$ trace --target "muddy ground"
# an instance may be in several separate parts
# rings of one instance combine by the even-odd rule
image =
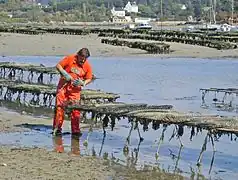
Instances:
[[[120,180],[124,179],[141,180],[162,179],[171,180],[171,179],[178,180],[182,180],[184,177],[171,174],[168,174],[161,171],[149,170],[138,171],[124,167],[120,165],[110,165],[107,161],[87,156],[78,156],[65,153],[60,153],[50,152],[44,149],[36,148],[15,148],[3,146],[0,149],[0,165],[1,179],[16,179],[20,180],[31,179],[33,180],[38,179],[55,179],[59,180],[72,179],[77,179],[90,180],[88,179],[107,180],[111,179]]]
[[[103,161],[90,157],[85,157],[75,156],[64,153],[60,154],[58,153],[50,152],[44,149],[34,148],[20,148],[0,147],[0,163],[1,178],[8,179],[71,179],[108,179],[116,174],[112,170],[105,165],[103,165]]]

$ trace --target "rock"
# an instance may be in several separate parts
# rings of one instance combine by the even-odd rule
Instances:
[[[1,163],[1,166],[5,166],[6,168],[7,164],[3,163]]]

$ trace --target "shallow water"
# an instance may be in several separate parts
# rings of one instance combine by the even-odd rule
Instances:
[[[101,89],[105,91],[117,93],[121,95],[120,101],[131,103],[166,104],[172,104],[176,110],[189,112],[188,111],[226,115],[237,115],[236,112],[219,111],[211,107],[207,109],[201,108],[201,94],[198,88],[204,88],[217,87],[221,88],[236,87],[238,79],[237,71],[238,65],[238,61],[234,60],[226,60],[194,59],[150,58],[142,59],[109,57],[109,58],[92,57],[90,58],[95,74],[98,78],[94,83],[88,86],[88,88]],[[236,161],[238,154],[236,150],[238,147],[236,141],[230,141],[230,137],[222,136],[215,144],[217,150],[211,173],[209,175],[209,170],[212,157],[212,149],[211,142],[208,142],[207,149],[203,155],[201,173],[207,177],[216,178],[236,179],[238,161]],[[142,133],[144,140],[140,145],[139,158],[136,166],[146,163],[153,164],[158,164],[162,168],[173,172],[175,167],[176,159],[172,161],[171,149],[174,155],[178,155],[179,147],[179,140],[175,138],[169,142],[169,139],[172,134],[173,128],[172,126],[166,130],[164,142],[162,144],[159,153],[159,161],[155,161],[156,146],[151,147],[156,139],[161,136],[162,128],[156,131],[149,129],[150,130]],[[206,133],[206,130],[194,137],[193,141],[190,141],[190,131],[186,130],[181,138],[184,145],[179,162],[178,167],[183,173],[183,175],[190,176],[191,171],[190,166],[197,172],[196,162],[203,144]],[[122,150],[128,134],[130,125],[124,120],[116,124],[117,129],[114,131],[108,131],[103,148],[103,152],[108,152],[109,156],[113,155],[125,164],[125,157]],[[42,128],[41,131],[33,131],[29,133],[21,134],[0,134],[0,144],[6,144],[18,142],[21,145],[31,145],[53,147],[52,137],[48,134],[50,130]],[[47,66],[54,66],[61,57],[5,57],[0,59],[2,61],[8,60],[28,63],[43,64]],[[99,153],[103,136],[101,131],[94,131],[90,137],[89,142],[89,150],[94,146],[97,153]],[[137,146],[139,141],[137,131],[133,131],[131,138],[130,150],[134,150]],[[64,135],[63,140],[66,149],[70,150],[71,140],[70,135]],[[82,143],[88,134],[85,132],[80,140],[80,153],[88,154]],[[207,99],[209,104],[214,96],[210,94],[211,99]]]
[[[167,58],[160,59],[158,58],[128,58],[106,57],[92,57],[90,60],[95,74],[99,79],[90,84],[87,88],[100,89],[107,91],[117,93],[121,95],[120,101],[131,103],[142,102],[140,103],[157,104],[172,104],[177,110],[184,111],[192,111],[197,112],[227,114],[227,112],[219,111],[215,109],[208,109],[201,108],[201,95],[200,88],[207,88],[214,87],[221,88],[236,87],[238,80],[237,67],[238,69],[238,61],[233,59],[227,60],[195,59]],[[12,61],[28,63],[41,64],[48,66],[55,66],[56,64],[62,57],[15,57],[4,57],[0,58],[0,61]],[[236,111],[235,113],[228,112],[229,115],[236,115]],[[211,93],[209,97],[214,98],[213,93]],[[211,103],[211,99],[208,99],[208,103]]]
[[[75,154],[86,155],[94,155],[102,157],[107,156],[120,164],[139,169],[143,168],[143,165],[153,165],[170,172],[176,172],[188,177],[190,177],[193,170],[196,175],[200,174],[208,178],[216,179],[217,178],[236,179],[238,172],[237,168],[238,164],[237,143],[235,140],[231,141],[230,137],[222,136],[215,144],[217,150],[214,156],[214,161],[211,166],[213,154],[211,142],[208,142],[207,149],[204,153],[201,161],[202,165],[199,169],[196,164],[206,134],[206,130],[196,136],[194,136],[192,141],[189,140],[190,132],[186,127],[184,134],[180,139],[184,146],[182,149],[180,157],[178,157],[180,145],[179,140],[175,138],[169,141],[174,126],[168,127],[168,131],[165,131],[165,137],[160,147],[158,160],[154,157],[158,147],[158,142],[156,143],[162,132],[162,128],[156,131],[150,129],[146,132],[141,132],[144,139],[139,145],[139,140],[137,137],[137,132],[133,131],[130,139],[129,152],[127,156],[123,151],[123,148],[126,143],[126,138],[128,134],[129,130],[128,124],[124,121],[123,121],[115,126],[117,127],[114,131],[108,130],[103,143],[103,134],[101,130],[94,130],[89,136],[88,147],[85,147],[83,143],[87,138],[87,130],[84,131],[80,139],[72,139],[70,134],[67,134],[61,137],[53,138],[50,133],[52,127],[40,126],[31,127],[34,131],[17,133],[0,134],[0,144],[6,144],[16,146],[44,147],[59,152],[71,152]],[[138,156],[136,159],[136,152],[138,152]]]

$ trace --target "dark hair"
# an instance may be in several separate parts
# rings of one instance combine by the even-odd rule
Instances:
[[[80,56],[82,56],[86,58],[90,57],[90,53],[88,49],[87,48],[83,48],[81,49],[76,53]]]

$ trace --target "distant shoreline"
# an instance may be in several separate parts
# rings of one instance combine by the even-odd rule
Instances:
[[[144,58],[159,58],[160,60],[167,59],[177,59],[175,58],[183,59],[183,57],[186,61],[188,59],[205,60],[229,60],[238,60],[238,54],[237,56],[233,56],[213,57],[196,57],[190,56],[192,57],[186,56],[160,56],[162,57],[156,56],[150,56],[145,54],[144,56],[142,55],[137,57],[135,56],[113,56],[113,58],[139,58],[137,59],[132,59],[135,60],[142,60]],[[59,57],[59,58],[63,57],[68,54],[63,54],[65,55],[14,55],[0,56],[0,59],[2,59],[1,57],[5,58],[10,57]],[[98,57],[106,58],[106,60],[110,60],[112,59],[107,59],[111,57],[112,56],[104,56],[100,55],[102,56],[92,56],[89,58],[100,58]]]
[[[31,35],[8,33],[0,33],[0,56],[63,56],[74,53],[79,49],[83,47],[89,48],[92,57],[146,57],[169,58],[189,58],[193,59],[195,58],[218,59],[238,59],[238,49],[226,50],[219,50],[211,48],[201,46],[185,44],[178,43],[164,42],[170,45],[171,53],[169,54],[149,54],[145,51],[139,49],[135,49],[122,46],[115,46],[101,43],[101,38],[95,34],[83,35],[84,36],[76,35],[48,34],[38,35]]]

